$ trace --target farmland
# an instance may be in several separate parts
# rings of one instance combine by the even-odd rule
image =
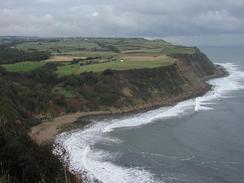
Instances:
[[[100,73],[107,69],[116,70],[125,70],[149,68],[162,67],[174,63],[173,58],[169,56],[172,54],[194,54],[194,48],[180,46],[176,46],[162,40],[149,40],[141,38],[129,38],[131,39],[122,38],[52,38],[47,39],[30,40],[19,43],[15,47],[19,50],[30,52],[35,52],[37,51],[50,53],[51,55],[48,59],[37,62],[32,61],[0,65],[10,72],[30,72],[41,67],[50,62],[55,63],[59,63],[54,72],[59,76],[76,75],[85,72],[93,72]]]
[[[145,60],[139,61],[134,61],[124,60],[123,62],[119,61],[109,62],[104,63],[92,64],[84,66],[80,66],[80,64],[75,64],[60,66],[56,72],[59,76],[75,74],[79,74],[83,72],[90,72],[90,71],[99,73],[108,69],[115,70],[128,70],[135,69],[152,68],[165,66],[169,65],[173,63],[173,59],[165,58],[165,59],[149,61]]]
[[[27,62],[23,62],[11,64],[6,64],[0,65],[8,71],[11,72],[27,72],[32,71],[41,67],[45,65],[45,62],[41,62],[25,61]]]

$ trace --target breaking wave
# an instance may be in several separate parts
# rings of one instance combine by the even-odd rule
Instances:
[[[137,183],[143,183],[164,182],[161,180],[157,180],[151,172],[141,167],[126,167],[118,166],[112,163],[113,158],[115,158],[119,155],[100,150],[94,147],[98,142],[109,143],[120,143],[119,139],[110,138],[109,133],[118,129],[139,127],[159,120],[180,117],[202,111],[210,110],[214,110],[214,104],[223,98],[230,97],[231,92],[244,89],[244,83],[241,82],[244,80],[244,72],[238,70],[238,66],[230,63],[225,64],[221,64],[229,73],[228,77],[214,79],[209,81],[209,84],[213,85],[213,89],[203,96],[181,102],[172,107],[164,107],[154,110],[125,117],[118,119],[113,119],[98,121],[94,121],[92,125],[84,130],[68,132],[63,133],[57,136],[55,143],[54,153],[62,156],[64,161],[69,167],[70,171],[80,173],[89,182],[96,182],[97,180],[106,183],[128,183],[132,182]]]

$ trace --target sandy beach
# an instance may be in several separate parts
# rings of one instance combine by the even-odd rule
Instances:
[[[53,119],[52,121],[45,122],[31,128],[31,132],[29,134],[34,141],[39,144],[43,144],[47,143],[52,142],[59,131],[61,127],[67,124],[70,124],[74,122],[79,118],[88,116],[92,116],[110,114],[111,112],[109,111],[97,111],[93,112],[80,112],[64,115],[58,117]]]

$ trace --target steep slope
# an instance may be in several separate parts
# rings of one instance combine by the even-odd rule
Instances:
[[[140,69],[120,71],[108,70],[104,71],[102,74],[90,73],[83,73],[79,76],[73,76],[62,83],[61,87],[72,89],[74,96],[68,99],[68,103],[72,106],[74,102],[73,108],[75,111],[80,110],[86,111],[107,110],[126,112],[141,109],[173,104],[176,102],[193,96],[200,95],[209,90],[210,86],[204,82],[207,78],[220,76],[224,73],[217,67],[197,48],[194,54],[185,54],[171,55],[175,58],[175,63],[171,65],[162,67],[147,69]]]

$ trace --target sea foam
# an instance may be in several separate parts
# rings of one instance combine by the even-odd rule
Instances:
[[[62,156],[63,160],[69,167],[70,171],[79,173],[85,177],[88,182],[94,182],[97,180],[107,183],[144,183],[163,182],[163,180],[157,180],[153,174],[141,167],[124,167],[113,164],[111,159],[116,158],[116,154],[114,154],[94,148],[94,145],[100,142],[107,143],[120,143],[120,139],[113,139],[108,135],[113,131],[119,129],[140,127],[140,126],[149,124],[158,120],[162,121],[165,119],[180,117],[202,111],[210,110],[214,110],[214,104],[223,98],[232,97],[230,92],[244,89],[244,72],[240,71],[237,66],[230,63],[221,64],[229,73],[228,77],[214,79],[209,81],[209,84],[213,85],[213,89],[203,96],[181,102],[172,107],[164,107],[154,110],[125,117],[118,119],[95,121],[91,127],[78,131],[66,132],[61,134],[56,137],[55,144],[54,153]]]

